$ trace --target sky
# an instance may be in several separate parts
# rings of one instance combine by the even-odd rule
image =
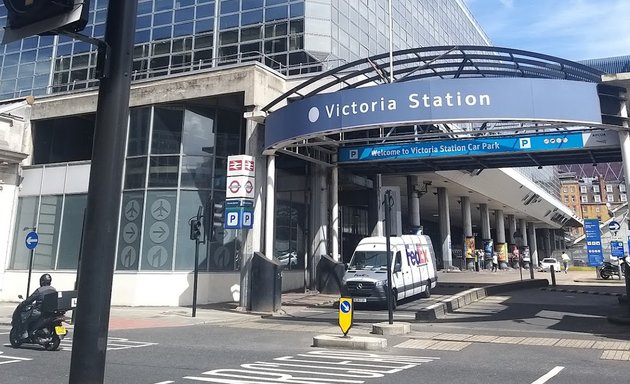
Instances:
[[[587,59],[630,55],[630,0],[464,0],[475,18],[486,33],[494,46],[515,48],[547,54],[575,61]]]

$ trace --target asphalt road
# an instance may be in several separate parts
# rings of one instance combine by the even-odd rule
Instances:
[[[334,309],[329,307],[308,308],[285,317],[262,318],[237,324],[184,326],[169,328],[150,328],[110,331],[107,356],[106,383],[118,384],[225,383],[271,383],[275,382],[312,384],[331,383],[355,384],[366,383],[501,383],[555,384],[630,383],[630,326],[611,325],[604,316],[626,310],[617,303],[617,297],[598,294],[545,291],[539,289],[512,292],[501,296],[494,296],[470,305],[440,321],[429,323],[412,323],[412,333],[404,336],[388,336],[388,348],[382,351],[326,350],[311,347],[313,336],[324,333],[337,333]],[[61,351],[49,352],[34,348],[13,349],[7,343],[0,346],[0,384],[68,383],[71,339],[65,339]],[[386,320],[387,311],[374,309],[355,313],[359,320],[350,334],[367,335],[369,323]],[[406,302],[398,315],[412,312],[403,308],[422,304],[418,302]],[[8,339],[8,328],[0,328],[0,338]]]

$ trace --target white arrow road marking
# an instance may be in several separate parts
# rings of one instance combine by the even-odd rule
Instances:
[[[556,366],[551,370],[547,373],[532,383],[533,384],[541,384],[545,383],[550,379],[556,375],[565,368],[561,366]]]

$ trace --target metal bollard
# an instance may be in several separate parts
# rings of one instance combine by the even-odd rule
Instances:
[[[626,269],[625,267],[626,272],[625,275],[626,295],[627,300],[628,304],[628,313],[630,317],[630,268],[626,263]]]
[[[552,281],[552,286],[555,287],[556,285],[555,270],[553,265],[551,265],[550,268],[551,277]]]

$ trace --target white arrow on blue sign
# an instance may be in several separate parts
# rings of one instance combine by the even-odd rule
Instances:
[[[32,231],[27,234],[27,235],[25,239],[25,243],[26,247],[30,250],[35,248],[37,246],[38,242],[38,235],[36,232]]]
[[[614,220],[610,222],[608,226],[610,231],[618,231],[621,227],[620,223]]]

